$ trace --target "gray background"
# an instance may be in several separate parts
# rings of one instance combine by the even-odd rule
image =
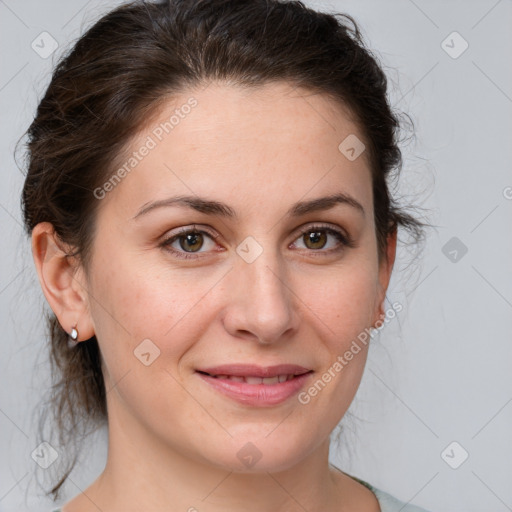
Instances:
[[[402,246],[388,295],[389,305],[398,299],[405,307],[399,318],[384,328],[373,342],[361,388],[350,410],[341,444],[332,448],[332,463],[405,500],[436,511],[512,511],[512,437],[512,387],[510,383],[512,312],[512,199],[511,145],[512,105],[512,4],[510,0],[460,1],[355,0],[331,2],[305,2],[310,6],[350,13],[359,22],[367,41],[382,61],[391,82],[391,98],[396,108],[410,113],[416,125],[416,139],[406,145],[400,193],[427,210],[427,220],[437,226],[429,232],[423,258],[414,260],[412,251]],[[44,511],[52,507],[36,483],[51,471],[38,469],[30,454],[37,447],[35,412],[50,381],[44,340],[43,299],[33,266],[29,243],[22,231],[19,201],[23,178],[13,158],[15,144],[29,124],[57,58],[87,26],[116,2],[85,1],[0,0],[0,36],[3,50],[0,83],[1,132],[0,243],[0,317],[2,352],[0,360],[0,511]],[[89,442],[83,460],[66,487],[67,499],[86,487],[102,470],[106,453],[105,432]],[[56,52],[44,60],[30,45],[45,30],[60,44]],[[456,30],[470,46],[455,59],[446,52],[442,42]],[[448,39],[452,54],[462,48],[462,41]],[[464,449],[470,457],[455,470],[447,464],[458,464]],[[453,451],[443,452],[454,441],[458,443]],[[462,257],[462,243],[468,250]]]

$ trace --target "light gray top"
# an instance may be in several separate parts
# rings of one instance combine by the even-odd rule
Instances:
[[[380,506],[382,512],[429,512],[425,509],[411,504],[407,504],[404,502],[399,500],[395,497],[383,491],[372,486],[370,486],[370,490],[372,490],[376,496]]]
[[[374,493],[380,506],[382,512],[429,512],[425,509],[411,504],[407,504],[404,502],[399,500],[393,496],[352,475],[347,475],[349,476],[368,488]],[[56,508],[50,512],[62,512],[62,508]]]

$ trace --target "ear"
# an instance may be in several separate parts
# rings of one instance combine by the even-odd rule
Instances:
[[[378,291],[375,306],[373,324],[374,325],[380,318],[382,321],[385,315],[384,306],[384,302],[396,256],[397,234],[397,226],[387,235],[387,244],[385,253],[379,264],[378,285]]]
[[[79,334],[77,341],[86,340],[94,336],[94,329],[89,310],[88,296],[85,277],[82,267],[78,264],[76,258],[67,255],[66,248],[55,232],[51,223],[44,222],[36,225],[32,232],[32,252],[40,283],[45,297],[63,329],[69,334],[75,325]]]

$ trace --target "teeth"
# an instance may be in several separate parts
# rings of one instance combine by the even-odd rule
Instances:
[[[262,384],[263,382],[263,378],[259,377],[254,377],[248,376],[243,378],[247,384],[254,384],[252,385]]]
[[[287,375],[285,374],[272,377],[260,378],[262,377],[245,376],[240,376],[216,375],[215,378],[230,380],[237,382],[243,382],[252,385],[264,384],[265,385],[271,385],[284,382],[288,380],[292,380],[295,376],[294,374]]]

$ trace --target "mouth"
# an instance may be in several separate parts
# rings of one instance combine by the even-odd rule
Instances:
[[[217,379],[229,380],[234,382],[245,383],[251,385],[257,385],[261,384],[266,385],[272,385],[292,380],[297,377],[306,373],[309,373],[309,371],[301,374],[282,374],[271,377],[246,376],[232,375],[222,374],[220,375],[210,374],[206,372],[198,371],[198,373]]]
[[[200,378],[216,391],[236,401],[245,405],[264,407],[278,404],[285,401],[295,394],[302,388],[314,371],[299,365],[278,365],[270,367],[266,367],[251,365],[238,365],[225,365],[212,368],[197,369],[196,372]]]

